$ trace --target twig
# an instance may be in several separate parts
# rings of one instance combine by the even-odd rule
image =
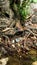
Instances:
[[[13,28],[7,28],[5,29],[1,32],[5,32],[9,30],[13,30]]]

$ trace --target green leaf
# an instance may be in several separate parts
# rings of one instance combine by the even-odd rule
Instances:
[[[37,3],[37,0],[33,0],[33,2]]]

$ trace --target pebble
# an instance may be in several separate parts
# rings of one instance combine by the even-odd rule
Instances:
[[[18,43],[19,48],[20,47],[20,43]]]
[[[12,43],[15,43],[15,40],[12,40]]]
[[[16,45],[12,44],[12,47],[15,48],[15,46]]]
[[[21,40],[18,38],[16,38],[15,41],[18,42]]]

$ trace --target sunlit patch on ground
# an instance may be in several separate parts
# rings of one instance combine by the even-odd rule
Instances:
[[[8,60],[8,58],[4,58],[0,59],[0,65],[6,65]]]
[[[36,61],[31,64],[33,65],[37,65],[37,61]]]

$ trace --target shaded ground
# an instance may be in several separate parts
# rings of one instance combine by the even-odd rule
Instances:
[[[21,53],[12,55],[12,56],[9,55],[5,56],[7,55],[2,55],[0,58],[6,59],[7,58],[8,58],[8,62],[6,62],[6,65],[36,65],[37,63],[37,50],[33,50],[35,49],[32,50],[26,54],[22,53],[24,54]],[[2,62],[5,63],[5,62],[6,61]],[[0,63],[2,65],[1,62]]]
[[[33,50],[34,51],[29,52],[29,54],[24,55],[26,54],[20,54],[20,56],[16,54],[16,55],[12,57],[10,56],[9,55],[9,60],[7,64],[8,65],[32,65],[33,62],[37,61],[37,52]],[[35,53],[36,53],[36,54],[35,55]],[[10,59],[11,59],[11,60],[10,61]],[[34,63],[34,65],[35,65],[35,64]]]

